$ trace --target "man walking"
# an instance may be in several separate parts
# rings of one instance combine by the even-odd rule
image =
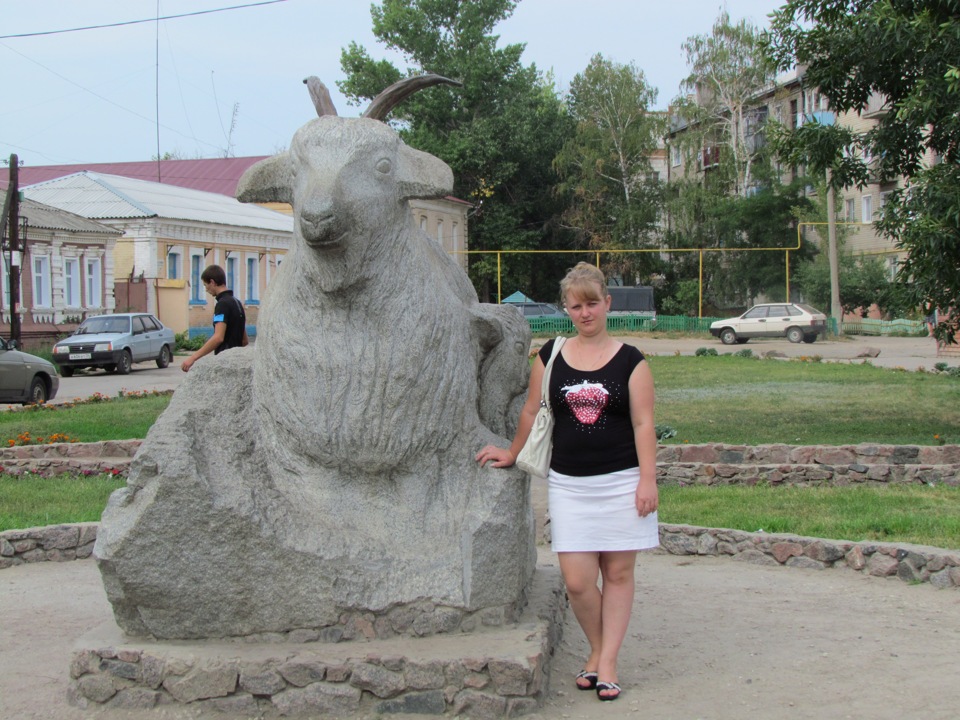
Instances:
[[[226,286],[226,276],[223,268],[217,265],[209,265],[200,276],[207,293],[215,297],[216,301],[213,318],[214,331],[212,336],[195,352],[180,365],[183,372],[188,372],[196,361],[212,352],[216,354],[231,348],[246,346],[248,342],[245,312],[242,304]]]

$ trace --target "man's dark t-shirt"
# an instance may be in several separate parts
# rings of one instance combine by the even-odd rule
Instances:
[[[217,295],[213,318],[214,327],[218,322],[223,322],[227,325],[224,341],[214,350],[215,354],[234,347],[241,347],[246,323],[244,307],[242,303],[234,297],[233,292],[229,290],[225,290]]]

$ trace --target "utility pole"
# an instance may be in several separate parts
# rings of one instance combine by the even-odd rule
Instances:
[[[17,154],[11,154],[9,164],[9,182],[5,204],[9,243],[9,283],[10,339],[16,341],[19,347],[21,343],[21,327],[19,311],[20,281],[20,261],[21,257],[19,208],[20,202],[18,179],[19,160]]]
[[[832,171],[827,168],[826,175],[828,246],[828,256],[830,275],[831,299],[831,317],[835,318],[838,336],[842,334],[842,307],[840,302],[839,283],[839,264],[836,229],[835,200],[835,193],[832,182]]]

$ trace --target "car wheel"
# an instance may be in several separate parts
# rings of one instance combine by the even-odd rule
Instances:
[[[725,328],[720,334],[720,339],[723,344],[727,345],[731,345],[737,343],[737,337],[736,333],[733,329],[729,328]]]
[[[44,381],[40,376],[35,376],[31,384],[28,400],[25,402],[35,404],[42,404],[46,402],[47,398],[47,389]]]
[[[803,342],[809,344],[813,344],[817,339],[817,334],[807,334],[803,336]]]
[[[103,366],[104,371],[110,374],[112,374],[116,372],[117,368],[118,367],[114,364],[108,364]]]
[[[172,358],[169,346],[164,345],[156,361],[157,366],[162,369],[167,368],[170,364]]]
[[[75,369],[73,367],[65,366],[59,368],[61,376],[66,377],[73,377]]]
[[[804,334],[798,327],[792,327],[787,330],[786,334],[786,338],[792,343],[799,343],[803,340]]]
[[[116,371],[118,374],[125,375],[130,373],[132,365],[132,357],[129,350],[123,350],[116,366]]]

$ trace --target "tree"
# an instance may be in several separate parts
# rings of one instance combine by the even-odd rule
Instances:
[[[722,10],[709,34],[689,37],[683,46],[691,72],[680,87],[685,93],[674,101],[675,113],[687,123],[686,131],[677,137],[684,141],[689,155],[718,147],[720,164],[735,195],[745,196],[753,184],[753,166],[756,150],[752,138],[764,119],[755,111],[755,99],[758,92],[773,80],[773,66],[765,52],[762,33],[745,19],[733,24],[727,11]]]
[[[364,48],[354,43],[342,51],[341,65],[348,78],[337,85],[352,102],[360,105],[403,76],[431,72],[462,81],[462,88],[437,87],[408,98],[390,115],[406,143],[442,158],[454,170],[454,194],[475,204],[470,219],[471,248],[486,250],[556,249],[569,246],[558,220],[562,207],[552,188],[558,182],[551,163],[573,126],[551,82],[534,66],[524,67],[520,61],[524,46],[520,43],[497,49],[497,36],[491,34],[496,23],[510,16],[517,3],[509,0],[386,0],[371,7],[374,35],[388,47],[401,52],[409,66],[402,71],[386,61],[374,61]],[[505,256],[503,274],[505,287],[519,288],[545,299],[554,298],[564,259],[533,260],[532,256]],[[482,299],[491,299],[498,266],[495,256],[471,256],[470,273]]]
[[[597,53],[584,71],[573,78],[567,98],[567,107],[576,124],[575,135],[566,142],[553,163],[561,179],[558,190],[567,195],[569,204],[563,220],[575,231],[580,244],[591,249],[638,249],[652,247],[657,233],[662,190],[660,180],[654,177],[650,161],[666,128],[665,117],[648,109],[656,101],[657,91],[647,84],[644,73],[633,64],[623,65],[607,60]],[[634,254],[611,255],[606,264],[609,272],[627,277],[645,274],[642,269],[652,265]]]
[[[898,280],[919,306],[947,309],[960,307],[960,119],[960,17],[955,0],[845,0],[791,0],[774,14],[769,44],[772,57],[783,70],[798,64],[806,65],[806,82],[818,88],[836,112],[862,112],[873,98],[882,100],[886,112],[867,133],[857,134],[847,128],[809,123],[777,140],[782,154],[792,162],[805,164],[812,173],[831,172],[834,187],[865,186],[872,170],[883,181],[905,177],[905,187],[888,198],[878,228],[909,255],[898,271]],[[952,338],[956,327],[947,323],[937,329],[941,336]],[[933,154],[938,162],[930,167],[925,160]]]

